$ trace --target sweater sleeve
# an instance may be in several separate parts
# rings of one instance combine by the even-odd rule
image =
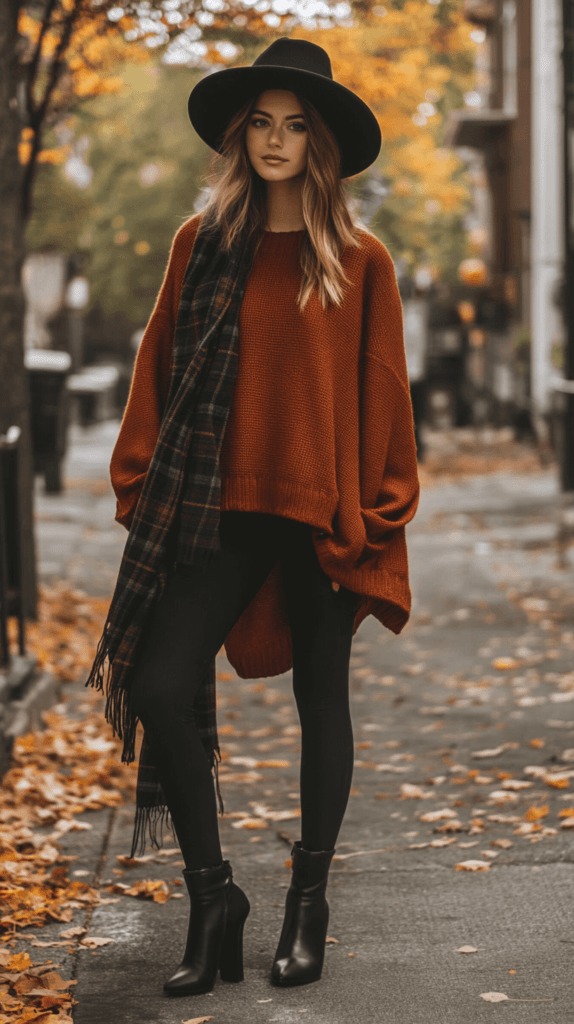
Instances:
[[[110,463],[110,476],[117,503],[115,519],[129,529],[159,434],[161,421],[168,392],[173,338],[182,283],[197,229],[198,217],[194,217],[180,228],[173,241],[163,282],[137,353],[128,399]]]
[[[397,530],[402,530],[415,514],[418,502],[419,490],[414,426],[403,337],[402,307],[393,262],[383,244],[373,240],[377,247],[367,269],[364,297],[363,354],[361,363],[360,456],[360,481],[362,513],[367,543],[362,557],[384,555],[390,538]]]

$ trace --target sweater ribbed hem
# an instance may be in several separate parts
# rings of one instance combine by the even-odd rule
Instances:
[[[338,506],[339,496],[336,491],[306,487],[295,480],[268,476],[239,476],[234,474],[227,477],[222,476],[221,510],[259,512],[287,517],[323,529],[329,529]]]

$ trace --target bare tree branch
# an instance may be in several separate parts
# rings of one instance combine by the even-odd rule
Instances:
[[[52,15],[56,6],[57,0],[48,0],[47,6],[43,15],[40,32],[36,48],[27,69],[26,84],[27,111],[30,115],[35,109],[34,89],[38,73],[44,39],[51,21]]]
[[[65,65],[65,57],[71,38],[73,29],[82,5],[81,0],[76,0],[73,8],[63,19],[61,23],[61,35],[53,57],[42,99],[29,114],[31,127],[34,133],[31,142],[31,148],[29,158],[24,171],[23,182],[22,205],[23,215],[26,220],[30,212],[32,189],[37,166],[37,158],[41,148],[43,128],[51,99]],[[52,14],[56,0],[49,0]]]

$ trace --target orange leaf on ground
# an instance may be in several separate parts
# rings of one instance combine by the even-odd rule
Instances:
[[[28,969],[31,965],[31,960],[29,954],[25,952],[22,952],[11,956],[7,965],[9,971],[22,971]]]
[[[525,821],[536,821],[542,819],[548,815],[549,811],[548,805],[544,805],[540,806],[532,806],[528,808],[524,815]]]

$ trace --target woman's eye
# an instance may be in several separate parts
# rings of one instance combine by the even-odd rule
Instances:
[[[269,122],[265,119],[261,118],[255,118],[251,123],[251,127],[268,126]],[[294,122],[288,126],[297,130],[298,131],[306,131],[306,126],[302,123]]]

